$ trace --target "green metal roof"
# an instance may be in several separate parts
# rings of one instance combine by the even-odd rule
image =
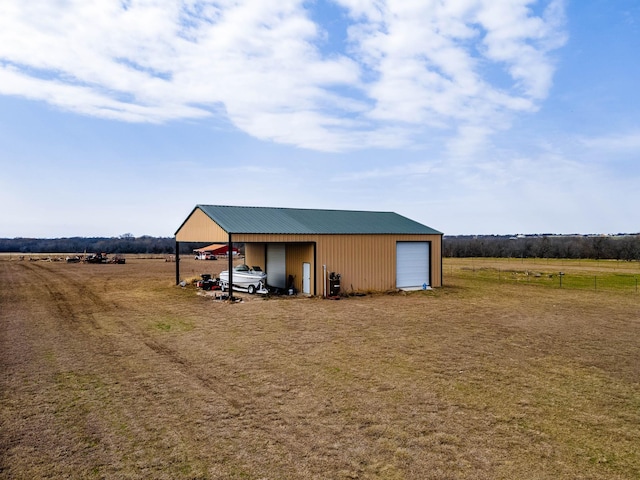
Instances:
[[[224,230],[229,233],[236,234],[240,233],[247,234],[442,234],[440,232],[393,212],[383,212],[282,208],[204,205],[197,205],[194,209],[200,209]]]

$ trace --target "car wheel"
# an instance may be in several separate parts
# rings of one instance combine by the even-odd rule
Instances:
[[[248,293],[250,294],[254,294],[256,290],[255,286],[253,285],[249,285],[248,289]]]

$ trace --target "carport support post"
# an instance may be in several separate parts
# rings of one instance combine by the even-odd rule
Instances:
[[[176,273],[176,284],[177,286],[180,282],[180,278],[179,259],[179,243],[176,239],[175,249],[175,253]]]
[[[232,236],[230,232],[228,235],[228,276],[229,286],[228,284],[229,290],[229,300],[233,299],[233,259]]]

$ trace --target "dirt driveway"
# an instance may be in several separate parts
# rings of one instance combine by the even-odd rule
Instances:
[[[174,286],[173,265],[160,260],[134,259],[123,265],[94,265],[0,260],[0,478],[261,479],[449,479],[566,478],[619,479],[640,477],[640,392],[640,310],[638,297],[627,295],[605,300],[582,294],[505,286],[499,293],[453,281],[444,289],[407,295],[382,295],[333,301],[311,298],[257,299],[231,305],[198,295],[195,289]],[[197,275],[202,265],[189,260],[183,268]]]

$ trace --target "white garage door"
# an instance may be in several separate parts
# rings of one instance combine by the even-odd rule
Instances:
[[[281,288],[286,288],[286,267],[285,244],[267,244],[267,260],[266,264],[267,282],[268,285]]]
[[[430,286],[430,270],[429,247],[429,242],[397,242],[396,282],[396,288],[422,288],[424,284]]]

